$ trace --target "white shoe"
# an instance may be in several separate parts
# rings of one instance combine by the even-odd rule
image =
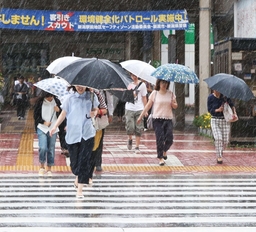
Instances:
[[[79,199],[84,199],[84,195],[76,195],[76,198]]]
[[[52,176],[52,172],[51,171],[47,171],[47,176],[51,177]]]
[[[140,152],[139,147],[136,147],[135,150],[135,154],[140,154]]]
[[[44,168],[40,168],[39,171],[38,175],[40,176],[44,176],[45,172],[45,169]]]
[[[160,166],[164,166],[165,164],[165,163],[164,159],[160,159],[159,162],[159,163]]]

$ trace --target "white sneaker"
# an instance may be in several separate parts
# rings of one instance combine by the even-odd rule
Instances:
[[[45,172],[45,169],[44,168],[40,168],[39,171],[38,175],[40,176],[44,176]]]
[[[135,153],[138,154],[140,153],[139,147],[136,147],[135,149]]]
[[[52,172],[51,171],[47,171],[47,176],[51,177],[52,176]]]

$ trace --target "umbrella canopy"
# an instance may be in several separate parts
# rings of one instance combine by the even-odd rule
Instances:
[[[79,59],[81,59],[80,57],[70,56],[63,56],[65,57],[61,57],[53,61],[46,69],[50,74],[56,74],[66,67],[67,66],[73,62]]]
[[[208,87],[221,93],[225,96],[229,98],[239,99],[244,101],[248,101],[251,99],[255,98],[252,92],[247,84],[242,79],[230,74],[222,73],[220,73],[203,80],[207,83]]]
[[[154,77],[150,74],[156,70],[153,66],[148,63],[138,60],[126,60],[128,61],[121,62],[120,65],[129,72],[146,81],[154,85],[156,84],[156,80],[158,80]]]
[[[189,68],[186,66],[178,64],[165,64],[160,66],[150,75],[155,77],[158,79],[165,80],[170,82],[183,83],[191,84],[195,84],[199,83],[199,80],[197,76],[194,71],[193,71]]]
[[[41,89],[58,97],[61,98],[70,93],[67,91],[67,87],[70,85],[64,80],[59,78],[46,78],[48,79],[44,79],[34,84],[34,86],[35,86]]]
[[[97,89],[127,89],[128,84],[132,81],[126,71],[120,66],[108,60],[104,59],[90,58],[84,58],[73,62],[62,70],[57,75],[65,79],[69,84],[74,85],[80,85],[89,87]]]
[[[134,95],[133,90],[109,90],[109,92],[116,96],[119,99],[124,102],[129,102],[134,103]]]

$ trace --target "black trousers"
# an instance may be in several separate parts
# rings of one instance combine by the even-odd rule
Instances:
[[[27,101],[23,99],[16,99],[17,113],[17,117],[25,117],[25,113],[27,105]]]
[[[68,149],[65,139],[66,133],[65,129],[66,125],[66,120],[64,120],[59,126],[59,132],[58,132],[61,148],[62,148],[66,150]]]
[[[75,176],[78,176],[78,183],[83,184],[89,184],[89,178],[90,178],[89,174],[91,166],[91,157],[92,151],[94,144],[94,137],[91,138],[87,140],[82,139],[81,142],[73,144],[68,144],[68,149],[70,157],[70,164],[72,172]]]
[[[153,126],[155,133],[156,137],[157,153],[157,158],[161,159],[162,157],[163,159],[163,152],[167,152],[172,145],[173,143],[173,124],[172,120],[158,119],[154,119],[153,122]]]

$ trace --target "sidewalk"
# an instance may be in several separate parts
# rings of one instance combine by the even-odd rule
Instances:
[[[111,173],[128,174],[157,174],[155,173],[168,174],[196,175],[203,174],[248,174],[253,175],[256,171],[256,161],[254,156],[256,152],[256,148],[228,147],[224,153],[224,163],[220,165],[216,163],[214,147],[212,139],[198,135],[197,130],[192,126],[193,115],[186,115],[186,127],[184,131],[174,131],[174,144],[168,152],[168,158],[165,166],[159,166],[156,154],[155,137],[153,131],[147,131],[142,135],[140,150],[141,154],[135,154],[133,150],[128,150],[126,145],[127,139],[124,127],[124,123],[118,123],[115,117],[113,122],[106,130],[104,140],[104,144],[102,172],[95,172],[96,175]],[[2,129],[0,136],[0,173],[37,173],[39,169],[38,156],[38,141],[34,129],[33,114],[32,110],[27,110],[26,120],[18,120],[16,116],[16,111],[12,108],[8,108],[1,112],[0,118],[3,118]],[[70,173],[69,163],[69,159],[62,155],[60,148],[58,141],[56,147],[55,165],[52,172],[56,174],[66,173]]]

